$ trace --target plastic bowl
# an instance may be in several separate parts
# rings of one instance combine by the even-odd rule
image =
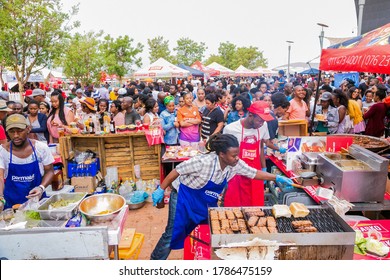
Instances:
[[[79,208],[80,212],[86,216],[89,220],[96,223],[105,222],[111,221],[122,209],[126,205],[126,201],[121,195],[109,193],[105,193],[103,194],[98,194],[90,196],[86,198],[80,203]]]

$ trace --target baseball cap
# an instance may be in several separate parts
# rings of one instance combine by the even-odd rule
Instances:
[[[6,131],[8,131],[13,128],[16,128],[25,129],[28,125],[26,118],[23,115],[19,114],[14,114],[7,117],[6,126]]]
[[[31,96],[33,97],[42,95],[45,96],[45,92],[41,89],[37,89],[39,88],[35,89],[32,91],[32,92]]]
[[[23,96],[31,96],[33,91],[30,89],[26,90],[23,94]]]
[[[121,88],[118,90],[118,94],[121,95],[123,95],[127,93],[127,90],[125,88]]]
[[[332,94],[329,92],[324,92],[320,98],[320,100],[327,101],[331,100],[332,98]]]
[[[274,117],[270,114],[270,110],[269,105],[267,102],[263,101],[257,101],[251,104],[251,105],[248,109],[248,111],[259,116],[260,117],[265,121],[269,121],[274,120]]]
[[[9,108],[8,107],[5,100],[0,100],[0,111],[4,111],[6,112],[13,111]]]

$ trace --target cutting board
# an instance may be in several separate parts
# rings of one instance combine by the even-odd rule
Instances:
[[[132,241],[134,237],[135,232],[135,228],[128,228],[123,230],[121,239],[118,245],[118,249],[128,249],[131,247]]]

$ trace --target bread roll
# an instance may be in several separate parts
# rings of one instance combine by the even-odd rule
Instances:
[[[306,217],[310,212],[309,210],[304,204],[296,202],[292,202],[289,208],[293,216],[296,218]]]
[[[272,209],[272,213],[275,218],[283,217],[290,218],[291,216],[291,212],[288,206],[286,205],[281,205],[275,204],[277,205],[273,205]]]

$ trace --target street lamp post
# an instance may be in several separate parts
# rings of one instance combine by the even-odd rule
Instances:
[[[361,36],[362,28],[363,13],[365,2],[365,0],[359,0],[358,3],[359,8],[358,21],[358,35],[357,33],[358,37],[360,34]]]
[[[321,50],[322,52],[323,47],[324,31],[324,26],[325,28],[330,26],[327,25],[322,23],[317,23],[317,25],[321,26],[321,32],[319,36]]]
[[[317,103],[319,98],[319,89],[321,80],[321,76],[322,72],[321,69],[318,74],[318,79],[315,97],[313,109],[313,112],[309,112],[311,113],[311,125],[309,126],[310,128],[310,134],[308,135],[312,136],[313,132],[314,119],[316,108]],[[329,27],[328,25],[321,23],[317,23],[317,25],[321,26],[321,32],[319,36],[321,52],[322,52],[323,46],[324,32],[324,28]]]
[[[288,63],[287,76],[287,80],[289,83],[290,77],[290,60],[291,46],[294,42],[289,40],[285,41],[288,43]]]

